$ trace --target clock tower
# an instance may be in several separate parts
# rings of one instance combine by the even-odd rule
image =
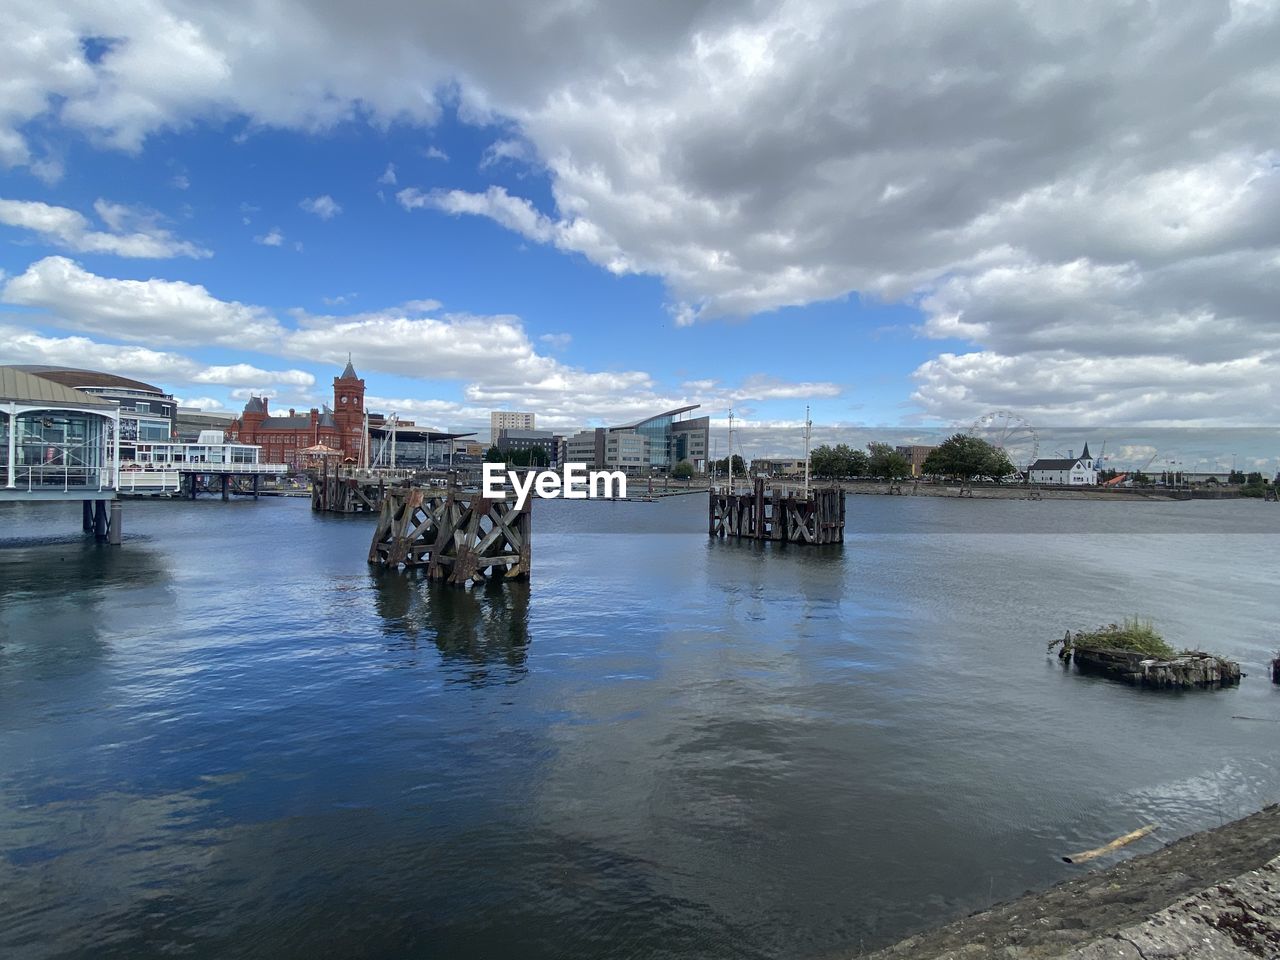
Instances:
[[[349,356],[348,362],[341,375],[333,380],[334,398],[334,420],[339,430],[344,459],[352,458],[358,461],[360,457],[363,432],[365,382],[357,376]]]

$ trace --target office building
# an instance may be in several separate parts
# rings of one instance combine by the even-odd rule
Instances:
[[[490,432],[491,442],[495,443],[501,431],[505,429],[532,431],[536,429],[536,418],[533,412],[492,411],[490,415],[491,428]]]

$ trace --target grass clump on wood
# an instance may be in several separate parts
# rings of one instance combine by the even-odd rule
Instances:
[[[1155,658],[1169,659],[1179,655],[1154,628],[1150,620],[1143,621],[1135,617],[1125,619],[1121,625],[1113,623],[1095,631],[1076,634],[1073,645],[1092,648],[1126,650],[1142,653]]]
[[[1177,651],[1166,643],[1163,638],[1155,629],[1151,621],[1135,617],[1125,619],[1122,624],[1112,623],[1092,631],[1068,632],[1065,637],[1050,644],[1050,650],[1061,645],[1064,658],[1069,656],[1072,648],[1128,651],[1159,659],[1171,659],[1179,655]]]

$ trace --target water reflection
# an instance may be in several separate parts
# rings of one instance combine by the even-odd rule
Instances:
[[[427,579],[423,571],[371,571],[375,607],[391,650],[418,652],[421,639],[431,640],[456,678],[477,686],[517,682],[527,673],[530,588],[528,582],[495,580],[467,589]]]
[[[0,664],[12,681],[17,666],[29,672],[31,679],[77,674],[106,654],[108,636],[117,624],[148,606],[171,607],[171,577],[157,554],[142,542],[131,543],[128,551],[80,538],[74,540],[25,538],[0,542],[0,658]]]

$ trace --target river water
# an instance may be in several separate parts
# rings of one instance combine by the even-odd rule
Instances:
[[[1074,875],[1060,857],[1154,821],[1162,826],[1140,851],[1280,799],[1276,743],[1280,690],[1268,684],[1262,664],[1279,644],[1276,578],[1280,506],[1253,501],[1120,504],[849,497],[847,543],[817,549],[708,540],[703,496],[652,503],[537,502],[532,582],[459,591],[366,566],[371,519],[313,516],[306,501],[126,503],[123,548],[83,541],[77,505],[0,506],[0,957],[478,957],[849,957],[935,923]],[[1201,646],[1242,659],[1249,676],[1236,691],[1158,694],[1065,672],[1044,647],[1056,635],[1137,614],[1153,617],[1174,645]]]

